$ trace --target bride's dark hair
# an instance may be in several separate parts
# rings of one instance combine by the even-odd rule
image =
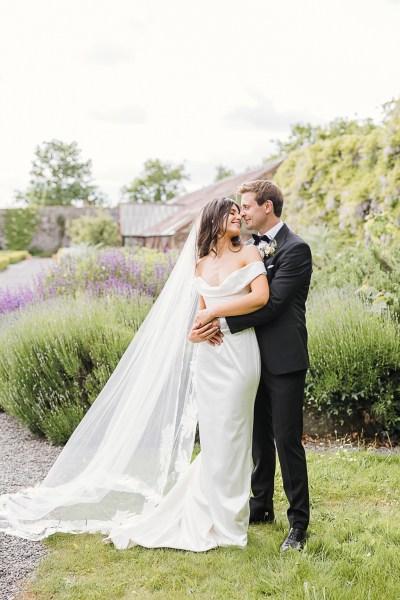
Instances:
[[[226,232],[228,216],[233,206],[237,208],[240,214],[240,207],[236,201],[230,198],[223,197],[212,199],[204,208],[201,215],[199,230],[197,236],[197,253],[198,259],[202,258],[212,252],[216,253],[216,248],[218,239],[224,236]],[[232,246],[240,248],[243,244],[239,235],[231,239]]]

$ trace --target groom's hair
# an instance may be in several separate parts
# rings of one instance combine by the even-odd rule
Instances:
[[[280,217],[282,213],[283,203],[284,201],[282,192],[278,186],[271,180],[256,180],[243,183],[238,190],[239,195],[249,192],[254,192],[256,196],[255,199],[259,206],[263,205],[268,199],[273,203],[274,213],[277,217]]]

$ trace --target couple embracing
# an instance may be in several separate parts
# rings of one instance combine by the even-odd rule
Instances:
[[[97,532],[107,533],[105,541],[121,549],[135,546],[175,548],[198,552],[221,546],[246,546],[249,523],[274,523],[273,491],[277,449],[288,504],[289,531],[280,549],[303,549],[309,520],[309,503],[306,459],[301,440],[304,385],[308,363],[305,307],[312,269],[310,247],[281,221],[283,198],[279,187],[269,180],[247,182],[240,189],[241,207],[231,198],[212,199],[201,214],[160,297],[118,364],[107,384],[80,423],[42,484],[0,498],[0,531],[31,539],[40,539],[58,531],[74,533]],[[190,463],[197,420],[199,424],[201,453]],[[239,238],[243,218],[249,231],[258,231],[245,246]]]
[[[259,180],[243,184],[239,191],[241,195],[241,207],[232,204],[224,236],[215,241],[215,247],[196,266],[201,278],[200,289],[211,305],[211,310],[201,311],[189,338],[193,342],[208,342],[213,348],[205,350],[212,365],[212,349],[221,349],[214,360],[217,370],[219,357],[226,354],[225,370],[221,369],[218,393],[223,397],[226,392],[229,360],[231,367],[229,386],[239,391],[244,379],[251,379],[251,368],[246,372],[245,361],[249,361],[254,366],[260,361],[260,371],[254,374],[256,393],[248,393],[247,399],[252,409],[254,397],[254,419],[251,411],[248,424],[243,421],[243,427],[253,432],[252,447],[253,469],[251,478],[250,523],[273,523],[275,519],[273,503],[276,449],[279,457],[284,488],[289,505],[287,513],[290,529],[281,547],[283,551],[293,548],[300,550],[303,546],[309,521],[309,497],[306,458],[302,443],[304,386],[308,360],[305,309],[312,269],[311,253],[308,245],[282,222],[283,195],[278,186],[270,181]],[[218,306],[218,312],[212,308],[215,296],[229,293],[237,299],[237,288],[249,283],[250,291],[243,286],[243,304]],[[241,247],[236,241],[243,217],[248,230],[258,232],[247,245]],[[226,410],[229,415],[231,404],[235,402],[235,392],[227,393]],[[233,434],[238,460],[244,448]],[[249,456],[243,469],[244,489],[248,470]],[[260,306],[250,304],[252,294],[260,299]],[[212,290],[205,280],[219,286]],[[257,337],[258,347],[250,344]],[[238,336],[247,335],[248,342]],[[248,266],[240,268],[244,261]]]

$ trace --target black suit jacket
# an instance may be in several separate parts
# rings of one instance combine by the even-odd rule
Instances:
[[[264,262],[270,287],[270,297],[266,306],[250,314],[226,318],[227,324],[232,334],[251,327],[255,327],[263,363],[271,373],[278,375],[309,368],[309,362],[307,346],[306,311],[305,305],[309,289],[312,270],[312,260],[310,247],[304,240],[294,233],[284,224],[275,237],[277,245],[274,255],[266,258]]]

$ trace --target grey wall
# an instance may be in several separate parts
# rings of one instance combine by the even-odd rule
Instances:
[[[86,207],[82,208],[66,206],[48,206],[40,208],[40,222],[34,235],[29,245],[39,248],[44,252],[55,252],[60,247],[65,247],[70,245],[70,240],[66,235],[62,236],[62,232],[56,218],[62,215],[66,221],[85,215],[96,215],[98,209],[94,207]],[[4,215],[8,209],[0,209],[0,249],[4,249],[6,241],[4,231]],[[118,207],[110,209],[106,208],[102,209],[113,218],[118,223]]]

